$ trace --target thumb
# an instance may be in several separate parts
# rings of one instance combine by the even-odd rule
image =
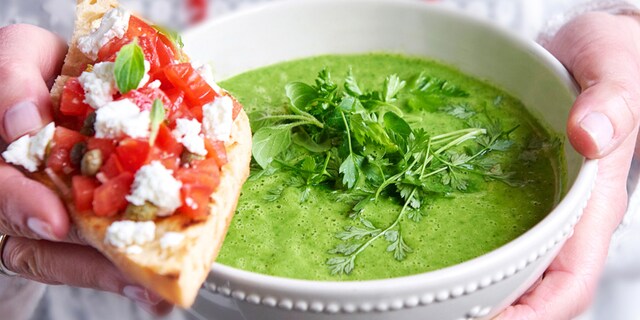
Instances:
[[[8,143],[27,133],[33,132],[51,121],[52,116],[49,89],[60,69],[66,50],[66,45],[59,37],[43,29],[28,25],[11,25],[0,29],[0,79],[4,79],[0,88],[0,137]]]
[[[570,113],[567,128],[569,138],[575,149],[588,158],[602,158],[618,148],[638,125],[640,114],[640,53],[636,39],[640,39],[640,24],[633,18],[625,16],[615,16],[604,13],[590,13],[577,18],[561,29],[548,48],[572,73],[582,90]]]

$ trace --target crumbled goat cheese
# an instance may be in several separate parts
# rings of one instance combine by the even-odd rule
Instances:
[[[149,82],[148,88],[155,89],[159,89],[161,87],[162,83],[161,84],[160,80],[155,80],[150,83]]]
[[[23,167],[30,172],[35,172],[39,166],[43,163],[47,147],[53,138],[55,127],[54,123],[52,122],[39,131],[35,136],[31,137],[28,135],[23,136],[9,145],[6,151],[2,153],[2,156],[7,163],[18,165]]]
[[[105,240],[106,243],[119,248],[124,248],[135,245],[142,246],[147,243],[153,241],[155,238],[156,224],[152,221],[138,222],[125,220],[123,221],[114,221],[107,229]]]
[[[126,252],[129,255],[137,255],[143,253],[143,248],[139,246],[135,245],[127,247]]]
[[[202,64],[194,62],[192,62],[192,66],[196,71],[205,81],[208,84],[213,88],[216,93],[221,94],[222,90],[219,86],[215,81],[214,79],[212,70],[210,65],[208,64]]]
[[[128,28],[130,16],[130,13],[120,8],[115,8],[106,12],[101,20],[99,27],[95,28],[91,33],[78,39],[78,48],[88,57],[93,60],[97,59],[98,53],[102,47],[114,38],[122,38],[125,34]]]
[[[114,73],[114,62],[102,62],[94,65],[91,72],[84,71],[78,79],[85,92],[85,98],[84,102],[90,105],[94,109],[98,109],[110,102],[113,101],[113,95],[117,93],[117,88]]]
[[[222,96],[216,98],[213,102],[203,106],[203,126],[206,137],[212,140],[217,140],[225,142],[229,140],[233,125],[233,102],[231,98],[227,96]]]
[[[160,245],[162,249],[165,249],[174,248],[180,245],[181,242],[185,239],[185,235],[181,233],[175,232],[168,232],[164,234],[160,240]]]
[[[176,140],[184,145],[186,149],[195,154],[203,156],[207,155],[207,151],[205,147],[204,137],[201,133],[202,129],[202,124],[195,119],[191,120],[185,119],[178,119],[176,122],[176,129],[173,130],[172,133]]]
[[[166,169],[159,161],[153,161],[151,164],[143,166],[135,175],[134,182],[132,186],[132,193],[125,198],[132,204],[139,206],[144,205],[147,201],[153,204],[159,208],[158,216],[167,216],[173,214],[174,211],[182,205],[180,190],[183,184],[174,178],[171,170]]]
[[[96,134],[96,138],[102,138],[113,139],[120,138],[126,135],[132,138],[145,138],[149,136],[150,119],[150,115],[149,111],[140,111],[139,107],[129,99],[125,99],[111,102],[105,105],[96,111],[96,120],[94,126]]]

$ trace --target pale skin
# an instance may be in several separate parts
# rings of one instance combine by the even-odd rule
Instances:
[[[570,115],[568,132],[572,145],[587,158],[600,159],[596,186],[583,218],[557,258],[547,270],[543,279],[498,318],[503,319],[571,319],[587,308],[595,291],[606,257],[611,235],[622,219],[626,206],[626,178],[637,141],[640,95],[640,25],[635,18],[596,13],[581,16],[567,24],[547,48],[572,72],[583,90]],[[74,232],[63,204],[54,193],[42,185],[27,178],[11,166],[0,161],[0,233],[11,235],[3,253],[3,260],[9,269],[26,278],[45,283],[86,287],[127,295],[147,310],[157,313],[165,312],[171,307],[152,294],[130,282],[105,258],[84,243]],[[10,142],[27,133],[32,133],[51,121],[51,104],[48,91],[60,69],[66,48],[62,40],[47,31],[29,25],[15,25],[0,29],[0,79],[6,79],[0,87],[0,136],[4,142]]]

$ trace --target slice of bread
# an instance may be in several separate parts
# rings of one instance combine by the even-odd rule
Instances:
[[[140,254],[128,254],[123,250],[105,243],[106,231],[110,224],[119,219],[100,217],[90,214],[81,214],[76,211],[71,200],[66,201],[72,219],[84,239],[108,258],[127,276],[141,285],[155,292],[168,301],[182,307],[188,307],[193,304],[199,289],[204,281],[219,250],[233,216],[242,185],[248,176],[251,156],[251,133],[247,115],[242,110],[235,120],[230,140],[226,145],[228,163],[222,169],[219,186],[212,196],[210,203],[210,215],[206,220],[195,222],[181,215],[174,215],[169,217],[156,219],[156,240],[141,247],[144,251]],[[83,54],[77,47],[78,38],[89,33],[93,22],[103,16],[105,12],[119,4],[114,0],[78,0],[76,27],[62,71],[62,75],[57,79],[51,91],[52,100],[55,108],[59,108],[60,97],[65,83],[70,77],[79,76],[92,61]],[[187,236],[178,246],[170,249],[163,249],[160,244],[160,236],[167,232],[178,232]],[[46,185],[52,185],[49,180]]]

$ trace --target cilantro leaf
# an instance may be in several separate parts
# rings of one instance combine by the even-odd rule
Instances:
[[[359,176],[360,168],[364,159],[363,157],[355,154],[350,154],[342,163],[338,171],[343,175],[342,183],[348,187],[349,189],[353,188]]]

